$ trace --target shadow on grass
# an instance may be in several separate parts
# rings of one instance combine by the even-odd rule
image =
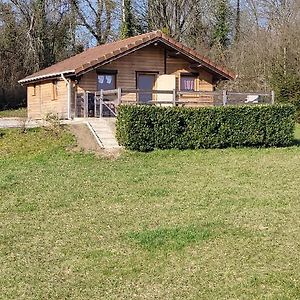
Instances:
[[[295,139],[294,142],[294,146],[300,147],[300,139]]]
[[[296,146],[300,146],[300,124],[296,124],[295,133],[294,145]]]

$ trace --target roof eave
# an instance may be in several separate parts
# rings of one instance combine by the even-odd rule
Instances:
[[[65,75],[75,75],[75,70],[68,70],[66,71],[58,72],[42,75],[32,77],[28,78],[24,78],[24,79],[18,81],[19,84],[28,84],[34,82],[40,81],[53,78],[54,77],[61,76],[62,74]]]
[[[184,55],[197,62],[201,63],[201,65],[217,74],[223,79],[228,80],[232,80],[236,78],[236,75],[225,71],[227,70],[216,67],[211,61],[211,63],[201,59],[187,51],[186,47],[177,47],[177,45],[168,39],[163,36],[155,36],[150,39],[146,39],[136,44],[129,48],[124,51],[116,52],[112,55],[99,59],[93,64],[90,62],[86,64],[75,70],[76,76],[79,76],[108,63],[137,50],[155,42],[159,41],[170,47],[179,51]]]
[[[145,39],[144,39],[138,43],[132,44],[131,47],[124,48],[124,51],[116,50],[114,52],[104,56],[100,58],[93,64],[90,62],[84,65],[83,65],[75,70],[75,74],[76,76],[80,76],[110,62],[114,61],[129,54],[138,50],[159,40],[159,37],[155,36],[150,39],[149,38]]]
[[[196,53],[196,51],[189,48],[183,45],[180,47],[177,46],[178,42],[174,41],[170,37],[166,37],[164,34],[159,40],[163,42],[169,46],[176,49],[183,54],[188,57],[200,63],[205,67],[220,75],[222,77],[228,80],[232,80],[236,78],[238,76],[237,75],[231,72],[229,72],[223,68],[218,67],[216,64],[204,57],[203,56],[203,60],[192,53]]]

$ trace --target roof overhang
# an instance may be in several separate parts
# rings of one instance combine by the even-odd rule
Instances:
[[[168,42],[165,38],[161,37],[156,38],[151,40],[127,49],[122,52],[118,51],[100,62],[94,61],[95,64],[90,63],[85,65],[85,68],[75,70],[76,76],[80,76],[91,71],[116,60],[127,55],[147,46],[159,42],[163,43],[167,47],[171,48],[179,53],[184,56],[195,62],[197,65],[209,70],[218,75],[223,79],[231,80],[236,78],[236,74],[228,74],[225,69],[217,67],[214,63],[207,59],[203,60],[190,53],[190,49],[184,46],[180,47],[176,46],[172,42]],[[193,49],[192,52],[197,53]]]
[[[223,68],[219,66],[218,66],[207,58],[203,57],[203,59],[199,58],[196,51],[189,48],[185,46],[178,43],[174,44],[174,42],[169,42],[168,40],[172,40],[168,38],[166,41],[166,39],[161,40],[163,43],[174,49],[183,55],[189,58],[197,63],[202,67],[204,67],[209,70],[210,70],[219,75],[225,79],[230,80],[232,80],[236,78],[236,74],[229,74],[229,72]]]
[[[104,60],[97,62],[94,63],[96,64],[89,63],[89,66],[87,63],[85,68],[76,69],[75,72],[77,76],[80,76],[91,71],[109,63],[110,63],[127,55],[154,43],[158,41],[158,37],[157,39],[148,41],[144,43],[139,45],[135,45],[134,47],[125,49],[123,49],[122,53],[121,51],[117,51],[111,55],[107,56]]]
[[[91,60],[87,61],[71,70],[60,70],[60,72],[50,73],[42,75],[34,74],[18,81],[21,84],[28,84],[34,82],[51,79],[63,75],[68,76],[80,76],[90,71],[98,68],[138,50],[152,44],[156,45],[161,44],[165,47],[174,50],[179,54],[189,59],[193,64],[197,64],[203,68],[214,74],[216,78],[230,80],[236,78],[236,75],[223,67],[213,62],[205,56],[194,50],[178,42],[159,31],[148,33],[148,34],[141,35],[140,39],[130,40],[127,44],[114,49],[113,51],[105,53]]]
[[[66,71],[54,73],[51,73],[43,75],[33,77],[29,78],[26,78],[18,81],[18,83],[23,84],[28,84],[32,82],[40,81],[49,79],[61,76],[62,75],[75,75],[75,70],[68,70]]]

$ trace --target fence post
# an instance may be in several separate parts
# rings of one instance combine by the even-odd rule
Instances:
[[[94,94],[94,117],[98,116],[97,115],[97,112],[96,109],[97,111],[96,106],[97,108],[96,101],[96,93],[92,93]]]
[[[117,100],[117,104],[120,105],[121,104],[122,90],[121,88],[118,88],[117,95],[118,99]]]
[[[100,99],[99,97],[100,101],[100,107],[99,108],[100,112],[100,116],[98,117],[102,118],[103,108],[103,102],[102,104],[103,100],[103,89],[101,89],[100,92]]]
[[[88,93],[86,92],[84,92],[84,118],[88,117],[87,116],[87,111],[88,109],[87,110],[88,103],[87,99],[88,97]]]
[[[275,104],[275,92],[273,91],[271,91],[271,104]]]
[[[176,89],[173,89],[173,99],[172,97],[173,102],[173,106],[176,106]]]
[[[227,105],[227,101],[228,100],[227,97],[228,99],[227,95],[228,97],[227,92],[226,90],[223,90],[223,106]]]

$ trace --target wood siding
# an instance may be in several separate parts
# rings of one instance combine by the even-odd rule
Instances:
[[[137,72],[157,72],[157,74],[164,74],[164,50],[162,47],[154,46],[149,46],[122,57],[98,69],[98,72],[109,70],[117,71],[116,77],[117,87],[127,88],[132,89],[136,89],[136,76]],[[97,71],[92,71],[83,75],[80,80],[77,87],[77,111],[78,115],[82,116],[84,110],[82,106],[83,102],[84,91],[89,91],[93,92],[97,91]],[[136,100],[136,93],[129,93],[122,96],[122,100],[132,101]]]
[[[194,70],[190,69],[191,62],[179,56],[167,57],[165,63],[165,49],[161,46],[150,45],[145,47],[109,63],[95,70],[89,72],[76,79],[77,83],[74,88],[75,97],[72,97],[71,110],[72,116],[84,116],[84,100],[85,92],[97,92],[97,72],[108,70],[113,70],[117,72],[116,77],[116,83],[117,87],[131,89],[135,89],[137,72],[155,72],[158,76],[164,74],[176,75],[176,89],[180,90],[180,74],[185,73],[190,73]],[[29,84],[27,91],[28,99],[28,116],[35,119],[44,117],[48,113],[58,114],[62,118],[67,118],[67,86],[63,80],[57,80],[57,100],[53,99],[53,81],[44,81],[36,84],[35,96],[33,92],[34,86]],[[213,75],[200,68],[194,71],[199,73],[199,77],[196,80],[196,89],[202,91],[213,91]],[[177,100],[185,101],[192,99],[200,102],[198,105],[211,105],[213,100],[212,97],[205,97],[199,98],[196,94],[183,97]],[[122,100],[136,101],[136,93],[129,93],[122,96]]]
[[[55,95],[53,81],[46,81],[38,83],[35,86],[30,84],[27,88],[28,113],[28,117],[34,119],[41,119],[45,117],[49,113],[57,114],[61,118],[67,118],[67,88],[66,83],[62,80],[57,80],[57,95],[55,100],[54,97]],[[35,87],[35,93],[33,92]]]
[[[181,90],[180,83],[180,75],[186,73],[188,74],[194,72],[200,75],[196,77],[195,88],[196,91],[213,91],[214,88],[213,83],[213,76],[207,72],[201,69],[197,70],[192,70],[190,67],[191,63],[183,58],[179,57],[168,57],[167,62],[167,73],[176,75],[176,89]],[[186,102],[185,106],[199,106],[200,103],[202,106],[213,105],[213,101],[214,101],[212,96],[201,96],[200,99],[196,92],[195,94],[191,94],[183,96],[176,100]],[[192,103],[190,102],[200,102],[198,103]]]
[[[165,74],[165,51],[163,47],[151,45],[137,51],[122,57],[114,61],[103,66],[97,70],[99,72],[107,70],[112,70],[117,71],[116,77],[117,87],[132,89],[136,89],[136,80],[137,72],[155,72],[158,76],[164,74]],[[84,100],[84,92],[87,91],[93,92],[97,91],[97,72],[94,70],[83,75],[79,80],[76,92],[76,111],[78,116],[83,116],[84,110],[83,106]],[[175,75],[176,79],[176,89],[180,90],[180,74],[185,73],[190,73],[194,70],[190,69],[191,62],[181,57],[170,57],[166,56],[166,74]],[[196,80],[196,90],[203,91],[213,91],[213,75],[203,70],[200,69],[196,71],[199,75]],[[189,100],[196,101],[198,100],[199,104],[206,105],[212,105],[213,101],[213,97],[201,97],[200,100],[197,94],[183,97],[179,100],[188,102]],[[136,101],[136,93],[129,93],[122,96],[122,100],[132,101]]]

